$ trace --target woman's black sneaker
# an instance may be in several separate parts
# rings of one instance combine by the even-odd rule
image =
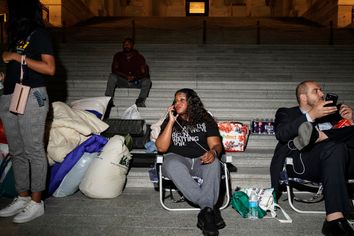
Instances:
[[[215,223],[215,214],[213,209],[208,207],[206,207],[202,209],[198,215],[198,220],[197,227],[201,229],[203,233],[203,235],[210,236],[218,236],[218,232],[219,234],[217,227]]]
[[[220,209],[216,207],[214,207],[215,220],[215,224],[217,228],[217,229],[221,229],[225,227],[226,225],[221,215]]]

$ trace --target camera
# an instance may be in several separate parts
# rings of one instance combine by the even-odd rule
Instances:
[[[337,105],[338,98],[338,95],[333,93],[327,93],[325,99],[325,101],[332,101],[332,103],[324,105],[326,106],[324,107],[335,106]]]

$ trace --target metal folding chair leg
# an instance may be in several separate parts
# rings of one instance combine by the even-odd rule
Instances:
[[[286,185],[287,191],[288,201],[291,208],[295,211],[299,213],[312,214],[324,214],[327,212],[323,211],[313,211],[301,210],[294,206],[293,201],[293,197],[291,193],[292,193],[291,188],[288,184],[287,187]]]
[[[289,178],[287,171],[287,165],[289,166],[293,166],[293,158],[291,157],[286,157],[285,161],[281,175],[282,177],[281,184],[286,184],[288,202],[291,208],[295,211],[299,213],[312,214],[323,214],[327,213],[324,211],[318,211],[302,210],[298,208],[293,204],[296,199],[293,194],[293,189],[290,185],[298,182],[299,185],[304,186],[305,186],[304,183],[311,183],[310,181],[302,180],[304,179],[294,178]],[[318,188],[317,193],[312,193],[314,196],[319,195],[320,192],[322,192],[322,186],[319,185]],[[315,201],[309,201],[301,200],[301,202],[311,203],[312,202],[317,202]],[[311,186],[311,188],[315,188],[315,190],[318,186],[314,187]]]

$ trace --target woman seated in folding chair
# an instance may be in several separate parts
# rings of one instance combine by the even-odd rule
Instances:
[[[197,226],[202,230],[204,235],[218,235],[218,229],[225,227],[225,223],[221,216],[220,210],[214,206],[219,198],[220,178],[220,173],[221,169],[218,157],[222,151],[222,145],[219,132],[216,121],[206,110],[196,92],[191,89],[186,88],[177,91],[172,105],[167,108],[168,116],[162,125],[160,134],[156,141],[157,150],[162,153],[166,153],[162,168],[163,174],[171,180],[187,199],[201,208],[198,218]],[[198,176],[203,179],[203,184],[200,186],[191,176]]]

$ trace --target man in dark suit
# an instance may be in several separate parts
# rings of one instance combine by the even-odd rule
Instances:
[[[294,168],[288,172],[290,176],[320,182],[324,184],[324,191],[326,214],[326,219],[323,224],[322,233],[326,235],[354,235],[354,231],[343,216],[350,211],[349,197],[346,184],[348,177],[354,173],[349,166],[352,164],[350,161],[354,162],[353,148],[354,144],[354,126],[350,126],[338,129],[332,129],[335,122],[339,120],[344,120],[349,124],[353,124],[353,110],[347,105],[343,104],[336,106],[324,106],[332,101],[324,101],[324,94],[319,84],[314,81],[303,81],[296,87],[296,95],[299,106],[288,108],[281,108],[277,110],[275,120],[275,131],[278,142],[270,167],[272,185],[279,194],[279,178],[286,156],[293,156]]]

